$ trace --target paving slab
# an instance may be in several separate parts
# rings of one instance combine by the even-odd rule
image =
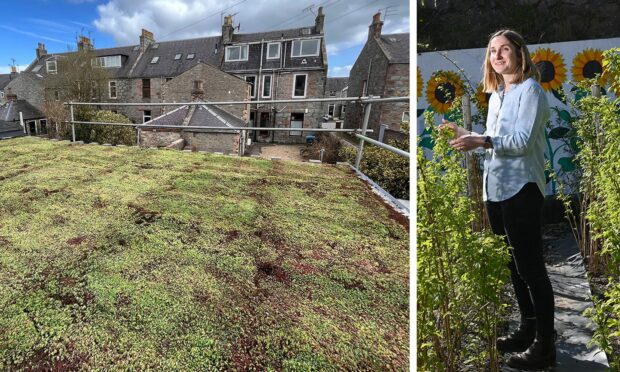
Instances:
[[[593,307],[590,288],[581,256],[576,242],[569,228],[564,228],[546,233],[543,237],[547,249],[546,258],[547,268],[554,292],[555,304],[555,327],[558,333],[558,339],[556,343],[557,355],[557,366],[546,370],[561,372],[588,372],[609,371],[607,356],[596,346],[589,346],[596,325],[589,319],[582,315],[585,310]],[[518,325],[518,314],[511,321],[511,330]],[[503,371],[516,371],[518,370],[505,366]]]

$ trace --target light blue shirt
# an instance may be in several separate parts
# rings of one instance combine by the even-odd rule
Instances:
[[[503,201],[517,194],[527,182],[536,182],[543,196],[546,184],[544,152],[545,148],[545,126],[550,116],[550,112],[546,94],[538,82],[533,78],[529,78],[523,82],[512,85],[510,90],[504,94],[503,87],[497,92],[493,92],[490,98],[485,136],[490,136],[494,148],[486,150],[484,165],[483,184],[483,201]]]

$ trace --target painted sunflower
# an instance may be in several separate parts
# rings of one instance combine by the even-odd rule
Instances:
[[[416,67],[417,71],[417,101],[422,96],[423,90],[423,81],[421,71],[419,67]]]
[[[598,82],[600,85],[604,85],[605,81],[605,77],[603,77],[603,60],[602,51],[598,49],[586,49],[577,54],[573,60],[572,72],[574,80],[578,82],[582,81],[585,79],[590,79],[595,78],[597,74],[599,75]]]
[[[548,48],[538,48],[532,55],[532,59],[539,69],[541,76],[541,85],[545,91],[558,90],[566,78],[566,68],[562,56]]]
[[[453,101],[458,97],[462,96],[463,92],[463,85],[462,81],[457,74],[451,71],[444,71],[440,70],[433,73],[427,83],[426,94],[428,102],[437,113],[443,114],[449,111]]]
[[[482,83],[479,83],[476,88],[475,97],[475,103],[478,110],[478,111],[482,111],[488,109],[489,100],[491,95],[491,94],[484,92]]]

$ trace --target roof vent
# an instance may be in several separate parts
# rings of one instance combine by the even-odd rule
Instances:
[[[159,43],[154,43],[156,44],[152,44],[152,49],[158,49],[159,45]]]
[[[134,51],[138,51],[140,48],[140,46],[138,45],[134,47],[133,50]]]
[[[311,29],[309,28],[302,28],[301,30],[301,34],[304,35],[310,35],[311,33]]]
[[[307,64],[308,63],[306,59],[304,57],[301,61],[301,64]]]

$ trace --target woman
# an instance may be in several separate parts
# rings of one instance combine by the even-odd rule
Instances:
[[[452,128],[457,134],[457,138],[450,141],[450,145],[457,150],[467,151],[480,147],[486,149],[483,179],[483,198],[492,230],[495,234],[506,236],[511,249],[510,273],[521,315],[521,324],[513,333],[497,340],[498,351],[507,352],[520,352],[507,359],[508,366],[523,369],[535,369],[544,368],[555,363],[554,299],[551,284],[543,261],[541,224],[545,185],[544,128],[549,118],[549,108],[545,93],[539,84],[539,73],[531,59],[523,38],[513,30],[501,30],[492,35],[488,44],[483,69],[484,91],[491,93],[485,134],[481,135],[469,132],[465,129],[444,121],[442,125]]]

